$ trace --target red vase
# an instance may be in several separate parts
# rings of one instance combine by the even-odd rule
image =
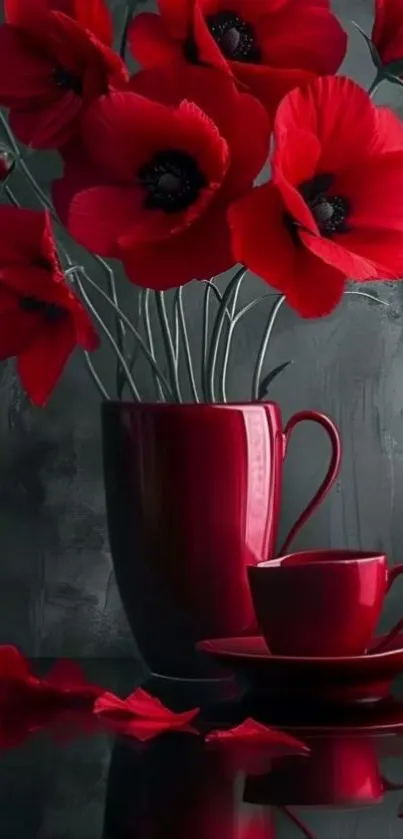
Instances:
[[[105,484],[110,542],[118,587],[139,650],[152,671],[161,675],[185,678],[204,678],[212,675],[211,663],[195,652],[194,645],[199,639],[253,633],[256,628],[245,566],[263,561],[275,554],[280,507],[283,463],[289,438],[296,424],[305,420],[317,421],[328,433],[332,444],[332,458],[326,479],[291,531],[282,551],[330,489],[338,473],[341,456],[340,439],[336,428],[326,416],[313,412],[295,414],[283,431],[280,409],[275,403],[235,405],[186,405],[105,403],[103,407],[103,443]]]

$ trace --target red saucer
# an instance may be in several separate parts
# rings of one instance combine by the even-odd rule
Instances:
[[[289,699],[291,695],[300,700],[334,702],[338,704],[349,704],[353,702],[376,702],[388,696],[392,682],[399,674],[403,674],[403,632],[393,639],[387,651],[354,657],[323,658],[315,657],[284,657],[270,654],[262,637],[215,639],[201,641],[197,646],[199,650],[210,655],[222,664],[230,668],[245,681],[253,694],[275,699],[283,696]]]

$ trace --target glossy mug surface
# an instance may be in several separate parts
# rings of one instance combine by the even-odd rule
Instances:
[[[139,650],[152,673],[183,678],[205,678],[213,664],[195,652],[195,643],[203,638],[248,634],[256,631],[255,617],[245,568],[275,555],[281,497],[283,462],[294,430],[302,422],[314,422],[329,435],[331,446],[331,458],[325,479],[289,534],[281,553],[285,553],[290,542],[333,485],[339,471],[341,447],[338,431],[330,419],[321,414],[307,411],[293,415],[284,428],[279,407],[275,403],[238,405],[108,403],[103,406],[103,451],[109,535],[118,588]]]
[[[403,564],[388,569],[387,557],[382,554],[345,550],[316,550],[291,554],[248,568],[248,576],[257,619],[270,651],[274,654],[288,656],[356,656],[375,649],[371,643],[382,609],[385,596],[396,577],[403,572]],[[402,620],[376,648],[377,652],[386,647],[402,626]]]

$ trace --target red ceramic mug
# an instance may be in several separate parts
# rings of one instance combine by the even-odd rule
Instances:
[[[292,529],[281,552],[285,553],[296,533],[330,490],[338,474],[341,456],[339,432],[329,418],[313,411],[304,411],[294,415],[284,428],[279,408],[275,403],[257,404],[206,404],[188,405],[117,403],[108,402],[103,408],[104,468],[110,542],[119,591],[140,652],[152,672],[166,676],[198,678],[211,673],[211,663],[195,650],[195,644],[203,638],[237,636],[256,632],[256,623],[247,577],[247,567],[275,556],[282,490],[283,464],[294,428],[301,422],[313,421],[329,435],[331,446],[331,457],[326,478]]]
[[[370,649],[374,653],[383,650],[402,627],[403,619],[397,625],[377,647],[371,647],[371,641],[382,610],[385,596],[397,576],[403,573],[403,564],[388,569],[386,556],[367,552],[344,550],[313,550],[288,555],[248,568],[248,576],[257,619],[269,648],[273,654],[288,656],[358,656]]]

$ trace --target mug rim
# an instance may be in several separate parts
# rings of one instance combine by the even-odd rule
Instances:
[[[263,571],[267,569],[284,569],[307,567],[312,567],[313,563],[310,561],[303,561],[304,557],[312,557],[329,554],[329,558],[321,561],[316,567],[330,566],[341,563],[345,565],[357,563],[372,562],[375,560],[382,560],[387,561],[387,557],[385,553],[345,549],[333,549],[323,549],[305,550],[293,552],[252,565],[248,565],[248,572],[254,572]],[[291,565],[285,564],[287,560],[292,558],[300,558],[301,561]],[[336,560],[335,555],[339,558]]]

